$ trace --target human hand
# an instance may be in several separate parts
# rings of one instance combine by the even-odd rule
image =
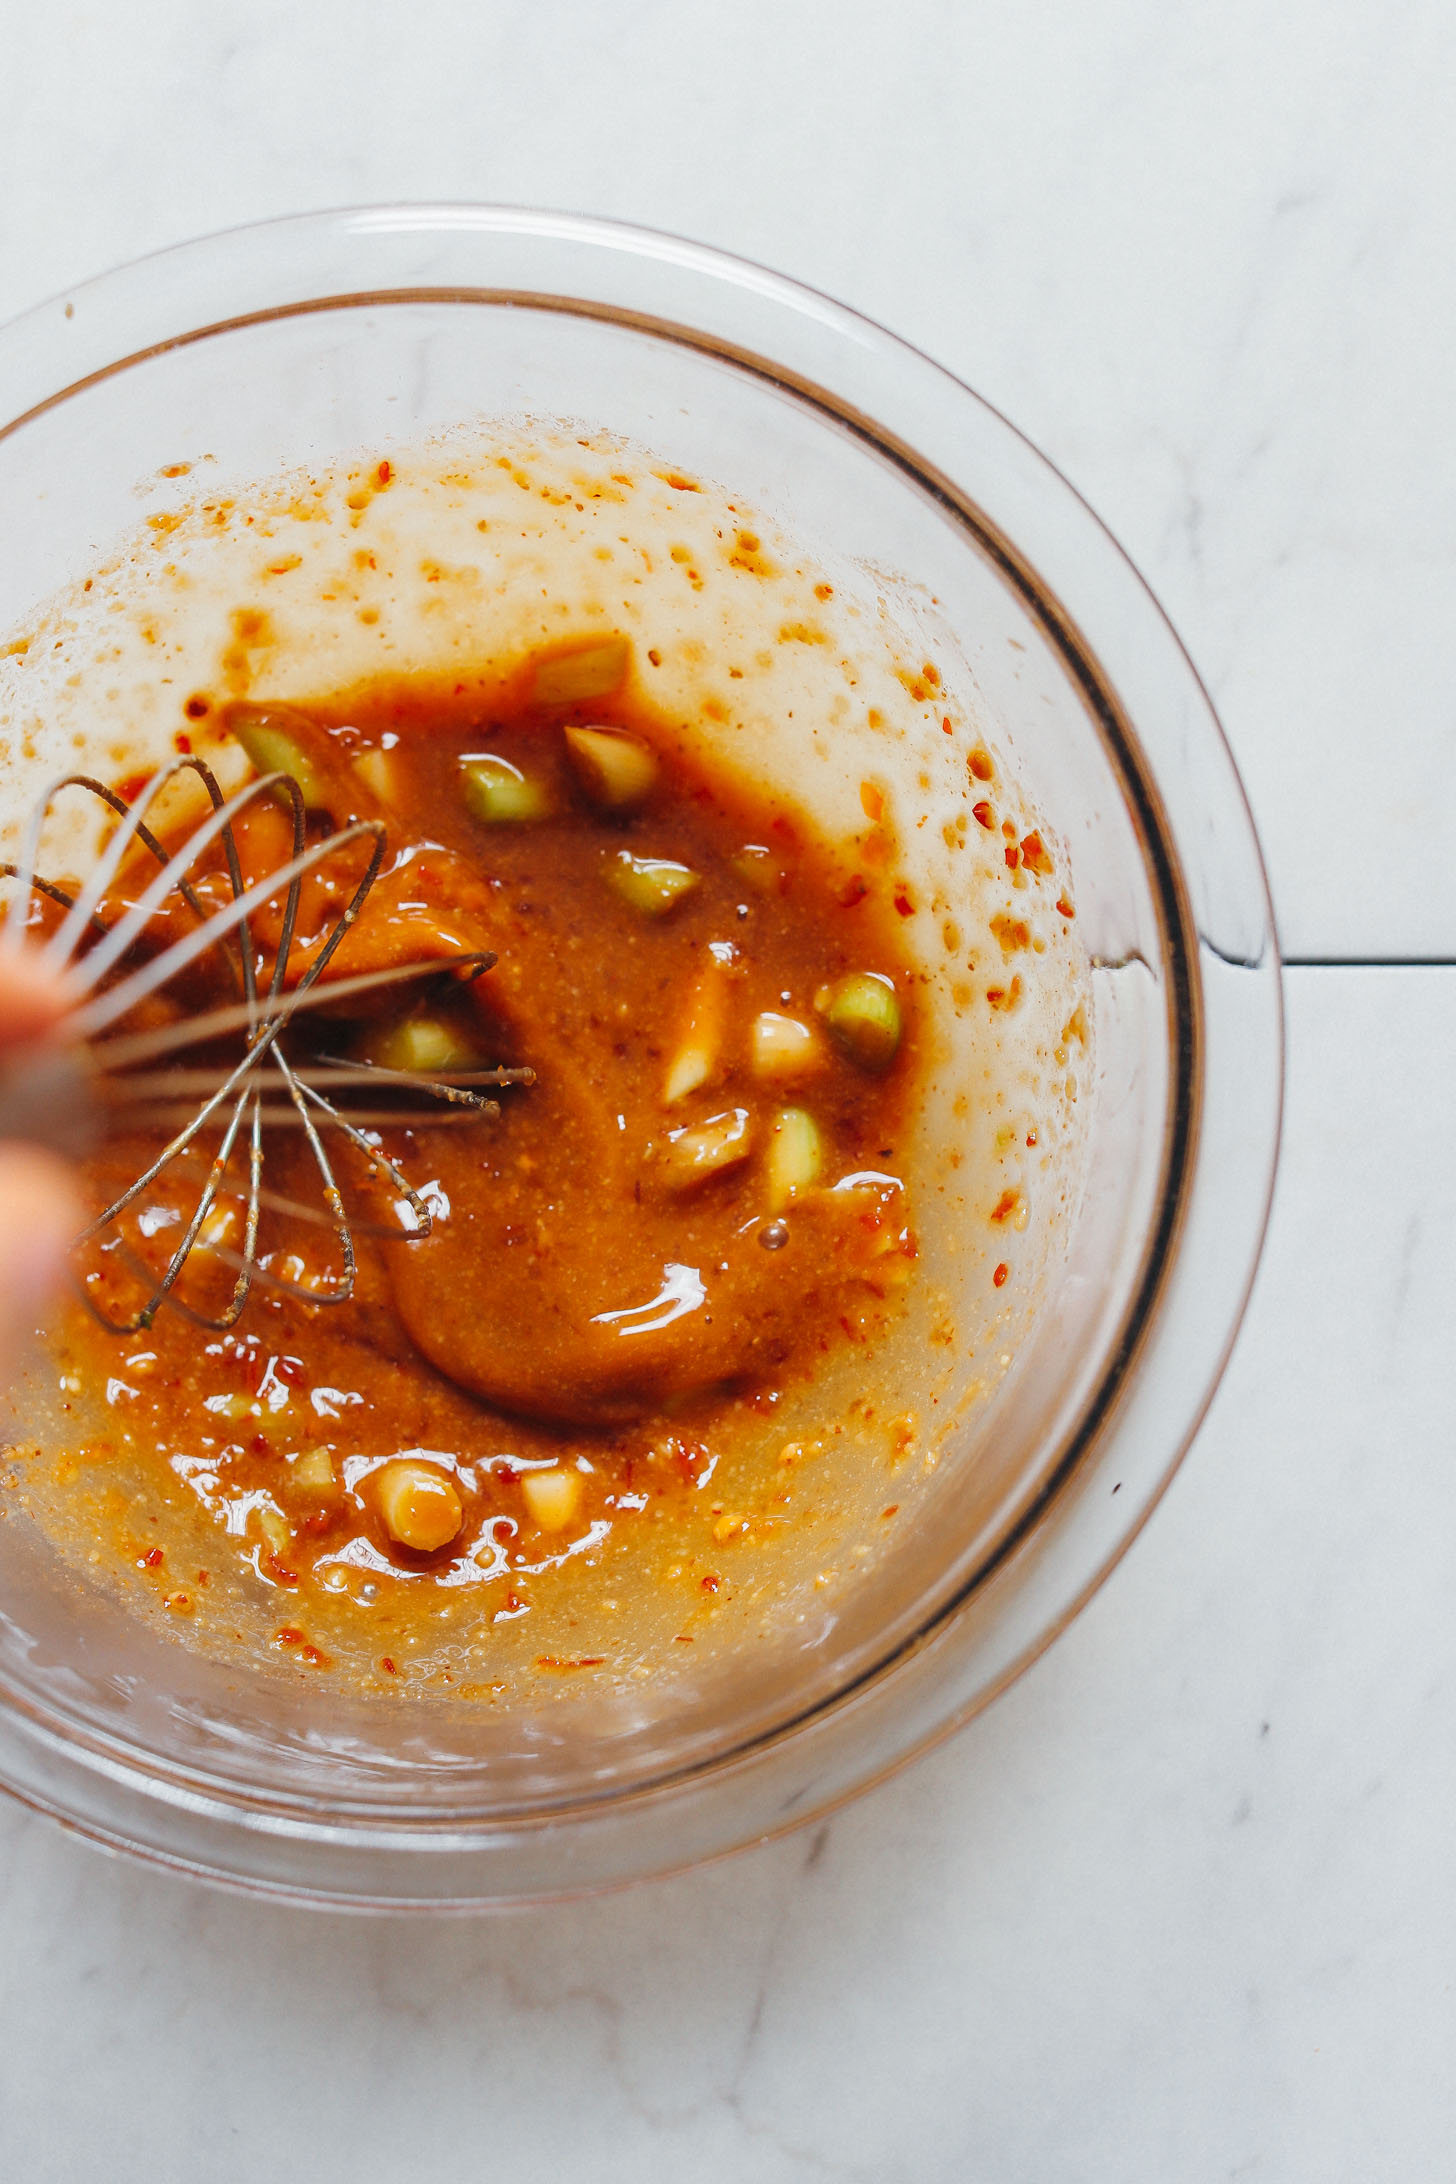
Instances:
[[[54,1153],[25,1143],[0,1141],[0,1386],[9,1379],[26,1336],[37,1326],[64,1266],[70,1244],[84,1222],[71,1167]],[[0,962],[0,1066],[11,1051],[45,1037],[56,1028],[62,1010],[53,976],[44,974],[25,956]]]

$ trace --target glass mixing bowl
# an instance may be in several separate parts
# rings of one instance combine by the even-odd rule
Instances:
[[[1161,1494],[1211,1398],[1245,1305],[1266,1221],[1279,1133],[1282,1044],[1277,946],[1259,850],[1234,767],[1199,679],[1145,585],[1076,493],[999,414],[926,358],[850,311],[755,267],[664,236],[555,215],[473,207],[405,207],[291,219],[188,245],[103,277],[0,331],[0,640],[79,579],[167,498],[162,472],[204,451],[224,485],[417,442],[469,418],[539,415],[602,426],[730,488],[827,566],[878,573],[973,689],[975,710],[1068,850],[1096,1021],[1095,1065],[1081,1090],[1082,1178],[1009,1373],[951,1432],[911,1525],[852,1593],[661,1707],[642,1697],[532,1722],[413,1702],[369,1702],[170,1641],[65,1567],[24,1521],[0,1525],[0,1782],[91,1837],[197,1874],[303,1899],[372,1906],[463,1905],[566,1895],[682,1866],[819,1816],[969,1718],[1048,1644],[1115,1564]],[[13,749],[0,791],[18,806]]]

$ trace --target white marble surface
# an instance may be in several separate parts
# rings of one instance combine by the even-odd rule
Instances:
[[[876,315],[968,379],[1056,458],[1114,528],[1171,611],[1220,704],[1267,840],[1287,949],[1293,954],[1453,953],[1456,865],[1442,850],[1456,795],[1456,656],[1442,637],[1456,613],[1449,376],[1456,339],[1456,132],[1448,125],[1456,30],[1449,0],[1236,0],[1176,7],[1163,0],[730,0],[305,0],[0,1],[0,317],[126,257],[213,227],[287,211],[400,196],[528,201],[640,220],[747,253]]]
[[[1451,1461],[1449,1337],[1456,1320],[1456,1156],[1444,1113],[1456,1067],[1456,972],[1309,971],[1292,974],[1289,1148],[1251,1319],[1209,1421],[1167,1499],[1113,1581],[1040,1665],[955,1742],[823,1828],[704,1872],[595,1903],[449,1924],[311,1914],[246,1903],[114,1862],[0,1805],[0,2174],[89,2184],[103,2150],[108,2184],[248,2184],[280,2168],[329,2184],[475,2180],[895,2184],[1192,2184],[1250,2177],[1264,2184],[1440,2184],[1456,2132],[1456,1901],[1450,1847],[1456,1796],[1456,1470]]]
[[[246,1905],[116,1863],[0,1806],[0,2172],[7,2180],[356,2179],[853,2179],[875,2184],[1149,2184],[1247,2177],[1282,2184],[1447,2177],[1456,2127],[1456,1898],[1449,1844],[1456,1797],[1456,1472],[1450,1460],[1456,1158],[1444,1121],[1456,1064],[1456,972],[1295,972],[1288,1144],[1270,1250],[1234,1367],[1179,1482],[1120,1573],[1044,1663],[954,1744],[816,1834],[605,1903],[450,1925],[361,1922]],[[1064,464],[1150,575],[1213,687],[1257,805],[1291,953],[1456,956],[1456,674],[1451,647],[1456,509],[1449,449],[1456,20],[1443,0],[1167,7],[1163,0],[899,0],[631,0],[307,3],[0,0],[0,316],[126,256],[222,223],[337,202],[431,195],[544,202],[644,220],[749,253],[870,310],[964,374]]]

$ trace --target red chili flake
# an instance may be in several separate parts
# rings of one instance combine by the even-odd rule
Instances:
[[[515,1484],[521,1475],[515,1466],[508,1464],[503,1464],[497,1467],[495,1475],[502,1483]]]
[[[275,1634],[276,1641],[281,1644],[292,1646],[305,1644],[306,1640],[306,1633],[296,1626],[286,1625],[280,1627]]]
[[[970,774],[977,780],[987,783],[993,779],[994,771],[991,759],[984,748],[978,746],[970,752],[967,762]]]
[[[193,747],[191,736],[179,730],[174,736],[174,747],[180,755],[190,755]]]
[[[302,1360],[292,1356],[278,1355],[271,1360],[274,1378],[279,1381],[289,1384],[297,1384],[305,1378],[305,1368]]]
[[[379,1664],[382,1671],[390,1676],[398,1674],[397,1666],[393,1658],[389,1656],[383,1656]]]
[[[1002,1223],[1010,1217],[1018,1203],[1018,1193],[1013,1190],[1007,1190],[1002,1193],[990,1217],[993,1222]]]
[[[996,823],[994,811],[989,802],[983,800],[977,802],[972,808],[974,817],[983,828],[993,831]]]
[[[519,1613],[528,1604],[513,1590],[508,1590],[504,1605],[507,1611],[511,1613]]]
[[[151,770],[143,770],[128,776],[116,786],[116,794],[128,805],[134,802],[152,778]]]
[[[1008,867],[1014,870],[1018,865],[1020,853],[1015,844],[1008,844],[1005,851],[1005,861]]]
[[[943,732],[947,735],[953,735],[953,726],[949,717],[943,717],[941,725]]]
[[[1009,1266],[1003,1262],[998,1264],[993,1273],[993,1285],[999,1288],[1004,1285],[1009,1275]]]
[[[197,693],[187,699],[183,708],[187,719],[198,721],[206,718],[211,708],[211,699],[205,693]]]
[[[907,888],[902,886],[896,892],[893,899],[896,911],[903,917],[907,917],[913,914],[915,906]]]
[[[680,1476],[688,1485],[696,1486],[702,1473],[713,1468],[711,1451],[704,1443],[674,1435],[669,1440],[666,1450]]]
[[[1010,954],[1031,947],[1031,930],[1026,922],[1000,913],[993,917],[990,922],[992,932],[998,940],[1004,954]]]
[[[317,1647],[311,1643],[304,1645],[301,1649],[300,1658],[306,1663],[311,1666],[323,1667],[328,1665],[328,1657]]]
[[[1049,876],[1053,870],[1052,860],[1046,850],[1038,831],[1034,830],[1023,837],[1020,847],[1023,863],[1034,872],[1040,875]]]
[[[389,485],[393,476],[392,467],[388,459],[380,462],[377,468],[376,475],[379,485],[383,487]]]
[[[855,874],[841,891],[838,898],[840,906],[846,908],[856,907],[866,896],[869,891],[867,883],[862,876]]]
[[[1038,1142],[1038,1133],[1035,1128],[1027,1133],[1025,1143],[1028,1148],[1032,1148],[1036,1146]]]
[[[1073,906],[1069,900],[1064,895],[1058,898],[1055,906],[1058,912],[1067,919],[1073,918],[1075,914]]]
[[[886,1506],[880,1513],[882,1520],[887,1520],[893,1517],[898,1511],[900,1505],[897,1502]]]
[[[141,1556],[139,1566],[151,1569],[160,1567],[164,1559],[164,1550],[159,1547],[154,1547]]]
[[[719,1591],[721,1584],[721,1578],[715,1573],[707,1573],[701,1580],[701,1588],[710,1593],[715,1593]]]

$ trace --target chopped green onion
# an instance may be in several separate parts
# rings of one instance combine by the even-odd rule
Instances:
[[[824,1139],[817,1123],[807,1111],[799,1108],[784,1108],[775,1117],[766,1157],[768,1206],[771,1214],[780,1215],[797,1195],[817,1182],[825,1166]]]
[[[552,802],[545,785],[525,775],[509,761],[493,754],[481,754],[462,761],[467,807],[473,816],[487,824],[521,824],[549,817]]]
[[[758,893],[767,894],[778,890],[785,876],[785,869],[773,851],[764,845],[746,844],[728,860],[730,868],[736,876]]]
[[[479,1057],[471,1042],[450,1022],[429,1016],[412,1016],[397,1022],[369,1040],[363,1058],[382,1068],[414,1074],[437,1075],[477,1066]]]
[[[822,1009],[828,1029],[846,1055],[861,1068],[877,1073],[887,1068],[897,1052],[902,1034],[902,1011],[892,982],[880,973],[853,973],[839,980],[830,990]]]
[[[570,761],[585,793],[600,808],[621,813],[636,808],[645,801],[657,780],[658,762],[654,751],[638,737],[613,729],[567,726],[564,731]]]
[[[624,636],[613,636],[605,640],[544,659],[537,664],[532,677],[531,698],[535,705],[573,705],[614,693],[626,679],[630,658],[630,643]]]
[[[226,727],[260,775],[284,771],[296,781],[307,810],[323,810],[329,808],[330,792],[324,775],[307,755],[307,741],[314,726],[288,707],[262,707],[238,703],[227,708]]]
[[[607,866],[607,878],[617,893],[634,908],[646,916],[661,917],[668,913],[679,900],[698,886],[700,876],[690,868],[672,860],[637,856],[622,849],[612,857]]]

